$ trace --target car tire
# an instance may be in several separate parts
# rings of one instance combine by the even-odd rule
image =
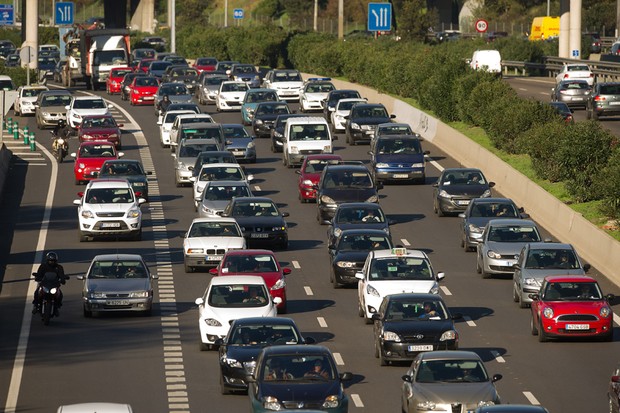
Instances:
[[[335,289],[339,289],[341,288],[341,284],[338,282],[334,273],[333,271],[334,270],[330,271],[330,280],[332,284],[332,288]]]
[[[222,375],[220,373],[220,392],[222,395],[226,395],[231,394],[231,392],[224,384],[224,380]]]
[[[376,340],[375,339],[374,350],[374,354],[375,358],[379,358],[379,354],[380,354],[379,348]]]
[[[519,294],[518,294],[517,290],[516,290],[513,285],[513,301],[516,303],[518,303],[520,300]]]
[[[287,314],[288,310],[286,302],[282,307],[277,310],[278,314]]]
[[[601,336],[600,340],[603,342],[612,342],[613,340],[613,330],[606,334]]]
[[[592,119],[596,121],[600,120],[599,119],[599,116],[593,109],[592,112]]]
[[[84,242],[88,241],[88,236],[84,234],[80,231],[78,233],[78,238],[79,242]]]
[[[530,304],[524,301],[520,295],[519,298],[519,306],[521,309],[525,309],[531,306],[530,305]]]
[[[141,241],[142,239],[142,228],[140,228],[140,230],[131,236],[131,240],[134,241]]]
[[[541,342],[546,342],[548,341],[547,334],[545,333],[541,322],[539,322],[538,327],[538,341]]]
[[[92,311],[86,309],[85,305],[83,308],[83,314],[85,318],[91,318],[93,314]]]
[[[482,263],[482,265],[480,269],[481,271],[480,273],[483,279],[488,279],[492,278],[492,274],[485,271],[484,267],[484,263]]]
[[[362,307],[361,303],[358,298],[358,316],[361,317],[359,318],[364,317],[363,305]]]
[[[438,206],[436,210],[437,215],[440,217],[444,217],[447,215],[444,212],[441,208],[441,206]]]
[[[194,272],[194,267],[190,266],[186,263],[184,263],[184,269],[185,273],[190,273]]]
[[[483,273],[482,272],[478,258],[477,257],[476,264],[476,272],[479,274]]]
[[[383,353],[379,347],[379,345],[377,342],[377,347],[379,354],[379,362],[380,366],[387,366],[389,363],[385,358],[383,354]]]

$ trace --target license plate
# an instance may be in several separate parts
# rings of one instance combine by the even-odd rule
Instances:
[[[470,201],[468,200],[461,200],[456,202],[458,203],[456,204],[461,205],[469,205]]]
[[[268,234],[266,233],[251,233],[250,237],[253,238],[268,238]]]
[[[566,330],[589,330],[590,327],[589,324],[567,324],[566,326]]]
[[[224,256],[218,255],[215,255],[211,256],[207,256],[206,259],[208,261],[221,261],[223,257]]]
[[[393,174],[393,178],[395,179],[404,178],[408,178],[408,175],[406,174]]]
[[[154,100],[154,96],[146,96],[142,98],[145,100]]]
[[[101,224],[102,229],[103,228],[118,228],[120,227],[120,223],[114,222],[109,223],[105,222]]]
[[[620,105],[620,101],[616,101],[618,102],[609,102],[609,105]]]
[[[575,101],[581,101],[585,99],[582,97],[573,97],[572,100]]]
[[[408,351],[412,352],[415,351],[433,351],[433,345],[411,345],[409,346],[408,347]]]
[[[125,306],[129,305],[129,301],[123,300],[108,300],[110,301],[106,301],[106,305],[111,306]]]
[[[244,153],[243,151],[233,151],[233,155],[237,156],[241,156],[245,154]]]

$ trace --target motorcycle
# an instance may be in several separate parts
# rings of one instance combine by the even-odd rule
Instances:
[[[58,163],[62,163],[64,159],[68,154],[69,149],[68,144],[68,137],[64,136],[56,135],[53,131],[49,133],[53,134],[53,139],[52,147],[53,153]]]
[[[57,273],[51,272],[44,273],[43,279],[39,282],[39,286],[37,293],[39,296],[40,309],[44,325],[49,325],[51,318],[53,318],[56,311],[57,300],[59,299],[61,294],[60,289],[60,283],[64,284],[64,281],[58,281]],[[32,274],[36,277],[36,272]]]

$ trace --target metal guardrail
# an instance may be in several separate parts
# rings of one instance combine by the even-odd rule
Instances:
[[[587,64],[595,75],[597,81],[620,81],[620,63],[610,62],[603,62],[588,60],[581,60],[553,57],[549,56],[544,58],[544,63],[539,63],[516,61],[502,61],[502,65],[504,74],[510,74],[511,68],[517,76],[520,74],[524,76],[534,70],[545,72],[550,77],[555,77],[559,72],[564,64],[571,63],[580,63]]]

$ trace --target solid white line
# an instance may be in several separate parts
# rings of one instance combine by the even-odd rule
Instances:
[[[446,296],[451,296],[452,294],[449,289],[445,286],[440,286],[440,288]]]
[[[300,269],[301,267],[298,261],[292,261],[292,264],[295,269]]]
[[[322,317],[317,317],[318,322],[321,327],[326,328],[328,327],[326,322],[324,318]]]
[[[498,363],[505,363],[505,359],[499,354],[499,352],[492,350],[494,351],[491,351],[492,354],[495,358]]]
[[[345,364],[342,357],[340,353],[336,352],[335,352],[333,353],[332,353],[337,365],[341,366],[345,365]]]
[[[360,408],[364,407],[364,405],[359,395],[357,394],[351,394],[350,396],[355,406],[356,407]]]
[[[529,90],[526,88],[518,88],[518,90],[525,91]]]
[[[532,393],[528,391],[524,391],[523,393],[524,395],[532,405],[540,405],[539,401],[538,401]]]
[[[307,286],[304,286],[304,288],[306,295],[311,296],[313,295],[313,291],[312,291],[311,287]]]
[[[408,247],[412,245],[408,242],[408,240],[407,239],[402,239],[400,240],[405,247]]]
[[[613,313],[613,319],[616,325],[620,325],[620,317],[615,313]]]
[[[472,327],[476,327],[476,323],[468,316],[463,316],[463,318],[466,322],[468,326]]]
[[[546,96],[548,96],[548,93],[544,92],[539,92],[539,94]]]

